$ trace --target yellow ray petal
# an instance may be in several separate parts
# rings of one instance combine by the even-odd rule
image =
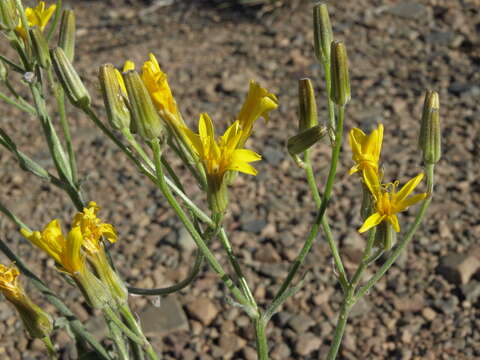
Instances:
[[[410,197],[400,202],[395,204],[395,208],[394,211],[397,212],[401,212],[408,208],[409,207],[421,201],[427,197],[427,193],[420,193],[422,194],[417,194]]]
[[[369,216],[358,231],[362,233],[376,226],[382,222],[385,218],[385,215],[381,215],[380,213],[376,212],[375,213]]]
[[[425,174],[421,173],[414,178],[408,181],[396,195],[395,193],[395,202],[399,203],[403,201],[415,188],[421,181],[423,179],[424,175]]]
[[[395,231],[398,232],[400,231],[400,227],[397,216],[394,214],[387,217],[388,222],[390,222]]]

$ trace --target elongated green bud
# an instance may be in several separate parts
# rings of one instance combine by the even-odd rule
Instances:
[[[76,25],[76,21],[75,14],[73,10],[64,10],[62,14],[59,36],[58,46],[63,49],[69,61],[73,62],[75,51]]]
[[[108,119],[112,127],[118,130],[129,128],[131,119],[130,112],[127,105],[126,92],[123,78],[119,71],[111,64],[105,64],[99,68],[99,80],[103,97]]]
[[[82,109],[90,106],[91,102],[90,96],[78,74],[64,52],[62,48],[58,47],[51,50],[51,57],[54,68],[60,83],[72,104]]]
[[[344,43],[339,41],[333,41],[331,45],[331,67],[332,85],[330,97],[332,101],[338,105],[343,106],[349,102],[351,98],[347,52]]]
[[[317,105],[316,107],[315,93],[310,78],[299,79],[299,132],[301,132],[317,125],[318,124]]]
[[[327,6],[325,3],[321,3],[314,6],[313,11],[314,37],[314,46],[315,54],[318,60],[326,63],[330,62],[331,43],[333,40],[333,33]]]
[[[439,114],[439,97],[437,92],[429,90],[427,90],[423,109],[419,139],[419,146],[423,153],[423,159],[426,164],[434,164],[438,162],[441,156],[441,130]]]
[[[375,235],[374,246],[379,248],[383,248],[384,251],[389,251],[396,240],[396,233],[391,224],[383,220],[377,227]]]
[[[324,137],[327,133],[327,128],[320,125],[316,125],[288,139],[287,147],[289,154],[293,155],[297,155],[304,152]]]
[[[132,119],[135,128],[140,136],[146,140],[149,141],[162,136],[164,133],[164,126],[154,106],[149,93],[144,84],[140,76],[136,71],[132,70],[123,74],[124,79],[129,101],[131,107]]]
[[[8,30],[13,30],[18,24],[18,15],[15,3],[15,0],[0,0],[0,17],[1,27]]]
[[[51,61],[50,54],[47,41],[41,31],[38,27],[30,28],[30,37],[32,41],[32,45],[33,53],[37,61],[42,68],[47,69],[51,66]]]

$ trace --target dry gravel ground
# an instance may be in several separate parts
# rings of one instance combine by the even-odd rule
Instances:
[[[416,143],[424,89],[432,88],[440,91],[444,155],[438,167],[435,197],[426,221],[406,253],[371,293],[353,310],[341,351],[340,359],[480,359],[480,213],[479,169],[480,17],[478,0],[426,0],[420,1],[362,0],[331,2],[331,12],[336,38],[346,41],[351,64],[352,100],[347,109],[346,130],[356,126],[369,130],[381,120],[385,126],[383,161],[387,178],[404,181],[422,170]],[[277,94],[281,104],[267,125],[259,121],[249,146],[264,155],[257,177],[240,176],[231,189],[231,210],[225,223],[232,235],[233,244],[260,303],[267,304],[300,247],[315,213],[303,174],[286,155],[285,142],[296,131],[297,79],[306,76],[316,79],[322,121],[325,117],[325,93],[312,50],[311,1],[284,1],[284,6],[260,17],[255,9],[228,8],[220,10],[204,1],[174,1],[173,5],[145,11],[147,5],[130,1],[69,1],[78,13],[77,67],[94,95],[95,106],[102,107],[95,79],[98,66],[109,61],[119,66],[128,58],[140,63],[152,50],[168,74],[175,96],[191,126],[196,123],[197,113],[207,111],[222,130],[239,109],[250,79],[256,79]],[[183,278],[192,259],[192,244],[161,196],[82,115],[70,116],[86,195],[103,206],[101,217],[118,227],[121,239],[112,249],[113,257],[127,282],[142,287],[166,286]],[[174,296],[151,301],[143,297],[130,297],[163,359],[255,359],[253,332],[245,313],[228,303],[228,295],[214,274],[206,268],[192,286]],[[341,297],[326,244],[320,235],[302,270],[310,274],[301,291],[286,303],[268,328],[272,359],[323,359],[331,339]],[[1,150],[1,199],[34,229],[55,217],[67,220],[75,211],[64,195],[56,189],[22,172],[9,154]],[[364,241],[358,234],[360,190],[356,181],[347,175],[351,153],[345,145],[329,214],[349,271],[353,270]],[[88,319],[92,315],[75,291],[65,285],[53,268],[52,261],[24,241],[12,225],[0,217],[1,235],[26,260],[100,337],[103,325]],[[43,359],[40,343],[27,339],[16,316],[3,300],[0,304],[0,359]],[[52,168],[37,122],[2,104],[2,127],[12,134],[22,149],[46,166]],[[329,149],[324,142],[314,149],[318,179],[325,179]],[[64,331],[54,336],[62,348],[62,359],[77,357]],[[184,179],[194,199],[204,201],[189,178]],[[402,217],[403,230],[411,219],[412,210]],[[218,242],[211,245],[221,257]]]

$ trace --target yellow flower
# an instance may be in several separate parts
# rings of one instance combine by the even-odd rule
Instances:
[[[183,130],[190,143],[191,148],[199,157],[202,162],[208,177],[212,182],[218,185],[222,182],[225,171],[232,170],[242,172],[247,174],[256,175],[257,171],[248,163],[261,160],[261,156],[253,151],[245,149],[239,149],[238,146],[242,133],[238,120],[233,123],[225,132],[217,142],[215,135],[212,119],[205,113],[200,115],[198,128],[200,133],[196,134],[184,126]]]
[[[378,174],[368,167],[364,173],[364,179],[366,184],[374,197],[376,211],[366,219],[364,223],[358,231],[362,233],[378,225],[383,221],[388,221],[396,232],[400,232],[400,226],[396,214],[405,210],[409,207],[419,202],[427,197],[426,193],[417,194],[409,197],[409,194],[414,190],[424,177],[424,173],[421,173],[409,181],[397,192],[398,182],[393,183],[381,186],[379,181]],[[392,187],[389,193],[389,187]]]
[[[373,130],[371,134],[367,136],[363,131],[357,128],[353,128],[350,132],[349,136],[350,144],[353,153],[352,158],[357,164],[350,169],[349,174],[352,174],[359,171],[363,171],[369,168],[378,173],[378,166],[383,138],[383,126],[381,123],[377,129]]]
[[[18,269],[14,266],[8,267],[0,263],[0,290],[6,297],[16,299],[20,298],[23,294],[23,290],[18,282],[18,277],[20,273]]]
[[[269,112],[276,109],[278,106],[278,101],[277,97],[266,89],[261,87],[257,82],[251,80],[250,83],[249,91],[240,111],[237,118],[240,127],[242,131],[242,135],[238,143],[238,147],[243,147],[243,146],[250,135],[255,122],[259,117],[263,117],[267,122],[269,118]]]
[[[101,221],[97,216],[98,209],[100,209],[95,202],[91,201],[86,209],[84,208],[83,212],[77,213],[74,218],[72,225],[72,227],[80,227],[83,240],[83,246],[88,253],[92,254],[101,250],[101,246],[100,239],[102,236],[112,243],[116,242],[117,236],[115,229],[111,224],[103,223]]]
[[[57,264],[61,266],[64,271],[72,275],[85,270],[85,262],[84,257],[81,252],[81,248],[83,241],[81,229],[79,226],[74,226],[65,239],[59,221],[55,219],[45,226],[42,232],[37,231],[31,232],[25,229],[21,229],[22,235],[35,245],[44,251],[55,260]]]
[[[34,8],[27,7],[25,10],[25,14],[28,22],[29,27],[37,27],[43,32],[49,21],[56,9],[56,5],[54,4],[47,8],[44,1],[40,1],[38,5]],[[26,36],[26,30],[21,21],[17,27],[16,30],[25,40]]]

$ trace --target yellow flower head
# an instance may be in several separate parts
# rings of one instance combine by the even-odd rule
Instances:
[[[83,241],[82,233],[79,226],[74,226],[65,239],[59,221],[55,219],[45,226],[45,227],[41,232],[37,231],[31,232],[25,229],[21,229],[22,235],[35,245],[44,251],[57,262],[56,263],[61,266],[64,271],[72,275],[78,272],[83,272],[85,268],[85,264],[84,257],[81,252],[81,248]]]
[[[353,128],[350,132],[349,136],[350,144],[353,153],[352,158],[357,164],[350,169],[349,174],[352,174],[359,171],[363,171],[369,168],[378,173],[378,166],[383,138],[383,126],[381,123],[377,129],[373,130],[371,134],[367,136],[363,131],[357,128]]]
[[[362,233],[378,225],[383,221],[388,221],[396,232],[400,232],[400,226],[396,214],[405,210],[409,207],[419,202],[427,197],[426,193],[417,194],[409,197],[409,194],[416,188],[423,178],[424,174],[421,173],[409,181],[397,192],[398,182],[393,183],[381,186],[377,173],[369,167],[364,172],[364,180],[374,198],[376,211],[366,219],[364,223],[358,231]]]
[[[84,208],[83,212],[77,213],[74,218],[72,225],[72,227],[78,227],[81,229],[81,233],[83,237],[83,246],[86,251],[91,254],[100,251],[101,247],[100,239],[103,236],[112,243],[116,242],[117,236],[115,229],[111,224],[103,223],[101,221],[97,216],[99,208],[96,203],[92,201],[89,204],[87,208]]]
[[[38,5],[34,8],[27,7],[25,10],[25,14],[28,22],[29,27],[37,27],[43,32],[49,21],[56,9],[56,5],[54,4],[47,8],[44,1],[40,1]],[[25,40],[26,36],[26,30],[21,21],[17,27],[16,30]]]
[[[8,267],[0,263],[0,290],[6,297],[16,299],[20,298],[23,294],[23,290],[18,281],[18,277],[20,273],[18,269],[14,266]]]
[[[240,111],[237,118],[240,128],[242,131],[242,135],[238,143],[238,147],[243,147],[243,146],[250,135],[254,124],[259,117],[263,117],[267,122],[269,118],[269,112],[276,109],[278,106],[278,101],[277,97],[266,89],[261,87],[257,82],[251,80],[250,83],[249,91]]]
[[[190,143],[192,150],[198,155],[202,162],[209,178],[217,184],[220,184],[226,171],[231,170],[242,172],[247,174],[256,175],[257,171],[248,163],[260,160],[261,156],[253,151],[245,149],[239,149],[238,144],[241,137],[242,133],[238,120],[233,123],[225,132],[217,142],[215,135],[212,119],[205,113],[200,115],[198,128],[200,133],[196,134],[184,126],[183,130]]]

